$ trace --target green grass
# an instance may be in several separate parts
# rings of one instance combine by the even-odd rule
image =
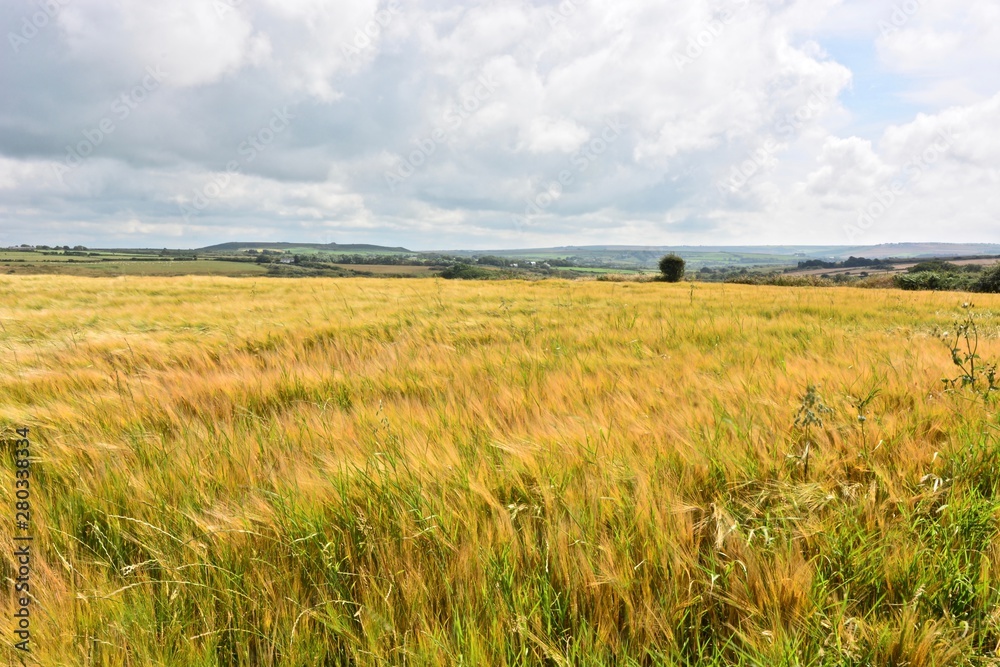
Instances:
[[[77,258],[69,257],[64,259],[56,258],[52,260],[45,258],[23,262],[6,262],[0,257],[0,274],[59,274],[63,275],[96,277],[125,275],[138,276],[175,276],[194,275],[249,276],[262,275],[267,272],[266,267],[252,263],[205,259],[176,261],[172,260],[149,259],[136,261],[123,260],[105,261],[103,257],[93,258]]]
[[[339,264],[338,264],[330,264],[332,266],[347,270],[378,275],[429,276],[440,270],[426,266],[394,265]]]
[[[22,252],[0,251],[0,262],[30,263],[39,262],[100,261],[105,258],[116,258],[124,260],[145,257],[150,257],[150,255],[95,252],[96,256],[90,256],[92,251],[87,251],[84,256],[79,256],[59,254],[44,254],[40,252]]]
[[[564,251],[537,252],[512,250],[508,251],[474,253],[466,252],[455,254],[488,254],[508,258],[512,260],[521,259],[541,262],[554,260],[573,259],[581,263],[596,264],[606,264],[610,267],[644,269],[655,270],[657,261],[665,253],[643,250],[601,250],[572,249]],[[766,253],[712,252],[685,251],[681,252],[688,264],[689,269],[697,269],[704,266],[717,267],[746,267],[759,266],[778,267],[793,266],[798,259],[787,255],[777,255]]]

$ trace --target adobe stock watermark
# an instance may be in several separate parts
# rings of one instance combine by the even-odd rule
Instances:
[[[22,16],[20,31],[16,33],[12,31],[8,31],[8,41],[15,54],[19,53],[21,48],[26,45],[43,30],[55,21],[61,10],[69,4],[72,0],[46,0],[38,3],[39,10],[29,15]]]
[[[727,27],[732,24],[740,13],[752,4],[752,0],[731,0],[735,7],[727,7],[721,10],[718,17],[704,24],[700,30],[689,37],[683,51],[674,54],[674,63],[678,70],[683,72],[686,67],[692,64],[702,56],[725,32]]]
[[[109,109],[110,113],[102,118],[92,126],[81,131],[83,139],[73,144],[66,145],[66,154],[61,163],[53,166],[53,170],[61,183],[65,184],[65,176],[83,164],[85,160],[92,156],[108,137],[114,133],[153,92],[159,89],[167,75],[159,66],[150,66],[145,69],[145,74],[138,84],[117,96],[112,102]]]
[[[761,146],[747,152],[747,159],[732,166],[727,178],[716,183],[717,188],[721,194],[731,194],[739,192],[766,167],[774,163],[776,154],[782,150],[782,146],[773,137],[768,137]],[[806,101],[793,112],[786,114],[777,120],[774,126],[775,133],[790,141],[809,123],[815,120],[825,109],[827,104],[836,94],[836,89],[815,88]]]
[[[737,164],[733,165],[727,179],[717,182],[716,186],[721,194],[732,194],[740,191],[757,175],[766,167],[774,163],[774,155],[781,150],[781,146],[774,139],[769,137],[765,141],[762,146],[747,152],[747,159]]]
[[[867,203],[857,210],[857,222],[843,227],[848,240],[853,244],[890,211],[909,191],[910,187],[921,179],[928,168],[935,163],[951,149],[955,142],[954,128],[938,131],[938,140],[931,144],[920,154],[911,156],[901,169],[901,175],[893,179],[890,184],[882,187],[872,195]]]
[[[566,187],[574,184],[576,177],[573,169],[564,169],[542,190],[527,199],[523,215],[512,217],[516,230],[520,233],[523,226],[529,224],[532,216],[540,215],[560,199]],[[624,126],[619,120],[608,120],[599,135],[592,138],[569,159],[570,165],[575,168],[576,174],[583,174],[622,136]]]
[[[395,168],[384,173],[385,182],[391,192],[395,192],[398,187],[425,165],[438,150],[441,144],[446,143],[457,130],[489,101],[497,90],[498,84],[489,74],[483,73],[475,80],[461,87],[470,90],[467,94],[454,101],[446,110],[443,115],[444,126],[435,127],[430,133],[415,141],[416,148],[404,157],[397,157],[398,163]]]
[[[225,18],[229,13],[234,11],[244,4],[244,0],[213,0],[213,8],[220,19]]]
[[[286,106],[280,109],[274,109],[268,120],[255,132],[249,135],[237,146],[237,153],[242,159],[230,159],[225,166],[225,170],[194,191],[189,204],[184,201],[179,202],[180,211],[185,221],[190,223],[192,215],[196,215],[207,208],[212,201],[220,197],[233,181],[233,177],[241,173],[244,166],[253,162],[260,154],[264,152],[277,136],[286,130],[295,116],[289,112],[289,108]]]
[[[892,6],[893,10],[888,20],[884,19],[879,21],[878,26],[881,36],[885,38],[894,33],[899,31],[916,15],[923,6],[924,0],[905,0]]]
[[[398,0],[390,0],[384,9],[377,10],[370,20],[363,26],[356,28],[353,40],[348,43],[343,43],[341,49],[342,53],[349,62],[355,62],[359,60],[364,52],[368,50],[382,34],[392,23],[395,17],[402,13],[402,6]]]
[[[577,12],[578,8],[579,2],[572,0],[562,0],[556,8],[546,7],[545,14],[551,28],[555,28],[563,24]]]

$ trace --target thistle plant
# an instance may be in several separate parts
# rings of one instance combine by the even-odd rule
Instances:
[[[947,332],[941,337],[951,353],[953,364],[961,370],[960,375],[955,378],[942,380],[948,390],[953,390],[959,387],[968,388],[988,399],[992,393],[999,389],[997,364],[987,362],[978,354],[980,339],[980,335],[975,319],[975,306],[971,303],[964,303],[962,307],[965,312],[964,319],[955,323],[955,333]]]
[[[803,468],[803,478],[808,480],[809,456],[813,444],[812,433],[813,427],[823,427],[823,416],[832,414],[833,410],[824,403],[817,386],[808,383],[805,394],[801,397],[801,403],[794,422],[794,427],[802,432],[805,445],[802,455],[798,457],[802,462]]]

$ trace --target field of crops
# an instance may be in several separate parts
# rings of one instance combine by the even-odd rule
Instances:
[[[545,280],[532,282],[361,279],[105,278],[0,275],[0,425],[6,445],[0,461],[0,597],[4,659],[15,661],[7,627],[15,610],[14,429],[29,427],[32,441],[32,658],[42,665],[911,665],[992,664],[1000,641],[1000,467],[997,406],[970,389],[941,383],[961,373],[941,339],[965,313],[958,294],[870,290]],[[1000,298],[977,294],[978,365],[1000,358]]]

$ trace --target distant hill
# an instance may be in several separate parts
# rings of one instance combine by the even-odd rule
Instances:
[[[460,257],[479,257],[487,255],[544,262],[548,261],[567,260],[583,266],[653,269],[661,256],[672,251],[685,258],[690,269],[697,270],[703,267],[722,268],[793,266],[802,260],[842,261],[852,256],[873,259],[898,259],[902,260],[939,258],[946,259],[1000,256],[1000,244],[897,243],[863,246],[805,245],[657,246],[613,245],[565,246],[559,247],[485,250],[442,250],[437,252]],[[319,252],[347,254],[392,254],[425,255],[433,251],[414,251],[401,247],[391,247],[369,244],[262,242],[229,242],[201,248],[196,252],[211,253],[238,252],[249,249],[282,251],[304,254]]]
[[[612,245],[568,246],[541,248],[465,251],[444,251],[459,254],[532,255],[539,254],[566,255],[590,253],[653,252],[688,254],[728,253],[745,255],[804,256],[811,258],[846,258],[850,256],[873,258],[904,258],[945,257],[975,255],[1000,255],[1000,244],[896,243],[865,246],[847,246],[743,245],[721,246],[686,246],[682,245],[662,246]]]
[[[402,247],[390,247],[368,244],[341,244],[333,243],[325,244],[278,242],[230,242],[205,247],[197,250],[201,252],[234,252],[251,249],[288,250],[303,249],[343,253],[358,252],[401,253],[411,253],[412,251]]]
[[[965,244],[939,243],[897,243],[845,248],[833,254],[841,259],[851,256],[875,259],[894,258],[921,258],[944,257],[977,256],[995,256],[1000,255],[1000,244],[973,243]]]
[[[725,253],[786,255],[828,253],[843,248],[842,246],[751,246],[685,246],[681,245],[659,246],[619,245],[593,245],[589,246],[567,246],[540,248],[464,251],[441,251],[444,252],[490,254],[571,254],[585,252],[664,252]]]
[[[677,253],[687,261],[690,269],[713,268],[787,267],[804,260],[842,261],[852,256],[873,259],[885,259],[890,258],[903,260],[937,258],[947,259],[1000,256],[1000,244],[899,243],[865,246],[797,246],[791,245],[671,246],[602,245],[490,250],[459,250],[441,251],[448,254],[470,257],[489,255],[508,258],[519,258],[542,261],[568,260],[585,265],[628,267],[647,269],[655,268],[657,260],[668,252]]]

